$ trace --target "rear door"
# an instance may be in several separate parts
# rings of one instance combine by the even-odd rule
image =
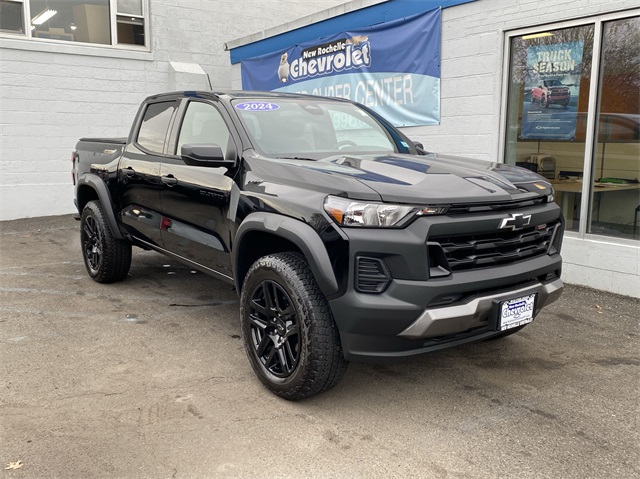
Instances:
[[[161,201],[160,196],[162,185],[160,178],[160,168],[166,146],[169,128],[177,108],[177,101],[160,101],[147,104],[138,124],[134,126],[134,136],[129,142],[120,162],[118,170],[118,181],[121,203],[121,220],[131,234],[141,240],[156,246],[162,246],[161,231]]]
[[[187,144],[215,144],[221,147],[226,159],[237,160],[239,141],[228,126],[231,122],[225,110],[217,102],[185,99],[175,123],[173,139],[169,141],[169,151],[173,153],[163,159],[160,174],[163,185],[161,194],[163,219],[162,239],[166,249],[171,252],[208,268],[226,277],[232,277],[230,255],[230,229],[228,216],[231,193],[237,168],[192,166],[186,165],[180,156],[181,146]]]

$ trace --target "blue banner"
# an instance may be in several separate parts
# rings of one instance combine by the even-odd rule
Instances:
[[[344,32],[294,46],[285,50],[241,61],[242,86],[244,90],[260,90],[301,93],[345,98],[359,102],[373,109],[397,126],[435,125],[440,123],[440,69],[441,9],[430,11],[356,31]]]
[[[524,139],[571,140],[575,138],[577,118],[577,108],[583,57],[583,41],[577,41],[544,45],[530,46],[527,50],[527,66],[525,76],[525,90],[520,137]]]

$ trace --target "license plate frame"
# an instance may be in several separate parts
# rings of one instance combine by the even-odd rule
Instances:
[[[537,293],[530,293],[510,299],[499,302],[498,312],[497,331],[504,331],[531,323],[534,319],[535,307],[537,300]]]

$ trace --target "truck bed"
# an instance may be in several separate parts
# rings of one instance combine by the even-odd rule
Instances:
[[[127,141],[127,137],[111,138],[90,138],[84,137],[86,138],[80,138],[80,142],[102,143],[115,144],[120,144],[125,145]]]
[[[78,142],[76,146],[74,158],[74,185],[75,179],[91,170],[91,165],[104,165],[120,158],[126,146],[127,138],[81,138]]]

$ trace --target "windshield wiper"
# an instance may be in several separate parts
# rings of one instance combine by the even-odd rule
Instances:
[[[278,156],[274,158],[281,159],[287,159],[300,160],[313,161],[317,161],[317,159],[304,157],[294,156]]]

